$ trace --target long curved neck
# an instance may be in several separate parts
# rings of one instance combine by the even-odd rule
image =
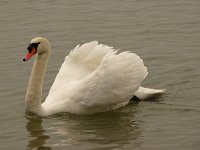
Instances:
[[[28,87],[25,100],[26,111],[35,113],[41,115],[42,115],[43,112],[41,104],[42,92],[43,86],[43,82],[46,68],[50,51],[49,49],[49,51],[45,53],[39,54],[36,56],[32,71],[31,75],[29,80]]]

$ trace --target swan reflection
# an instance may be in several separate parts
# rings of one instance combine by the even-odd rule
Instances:
[[[40,150],[40,149],[51,150],[51,148],[46,146],[44,146],[46,142],[46,140],[50,138],[48,135],[45,135],[45,131],[42,126],[42,119],[40,118],[33,118],[27,117],[28,123],[27,121],[26,128],[29,133],[29,140],[27,146],[27,150],[35,149]]]
[[[125,147],[123,146],[137,147],[137,149],[140,144],[135,140],[140,136],[141,132],[138,123],[134,118],[135,114],[133,111],[126,111],[130,108],[126,107],[126,109],[98,114],[93,115],[89,116],[79,116],[67,114],[61,114],[47,118],[39,119],[34,118],[30,119],[26,126],[29,133],[29,137],[30,139],[27,146],[27,149],[31,149],[36,148],[38,149],[43,148],[48,149],[55,148],[83,149],[81,150],[88,149],[103,149],[103,150],[115,148],[119,149]],[[45,123],[45,131],[42,126],[42,122]],[[138,144],[132,144],[136,142]]]

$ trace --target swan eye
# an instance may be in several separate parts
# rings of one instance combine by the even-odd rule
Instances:
[[[33,48],[36,50],[37,53],[38,44],[39,46],[40,42],[37,43],[30,43],[28,47],[27,46],[27,50],[28,50],[30,54],[32,52]]]

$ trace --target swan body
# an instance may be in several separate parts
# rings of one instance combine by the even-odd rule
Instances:
[[[100,44],[96,41],[76,46],[65,59],[60,69],[45,101],[41,103],[43,81],[47,63],[51,48],[50,43],[45,39],[41,37],[37,37],[32,40],[28,48],[28,52],[23,61],[27,61],[31,57],[36,54],[36,57],[29,82],[25,101],[26,107],[26,111],[32,112],[44,116],[55,114],[61,112],[67,112],[75,114],[89,114],[107,111],[121,107],[127,104],[134,95],[142,99],[146,98],[155,94],[161,93],[165,90],[156,90],[140,87],[142,82],[146,77],[148,73],[141,58],[136,54],[128,52],[123,52],[119,53],[111,47]]]

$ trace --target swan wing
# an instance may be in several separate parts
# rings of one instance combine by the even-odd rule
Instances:
[[[43,106],[52,111],[49,113],[58,112],[69,112],[77,114],[84,114],[99,112],[109,110],[115,108],[118,104],[127,103],[129,101],[140,86],[142,81],[144,80],[147,75],[147,69],[144,64],[141,58],[137,55],[133,53],[127,52],[118,53],[118,51],[106,45],[99,44],[96,41],[88,43],[75,47],[65,59],[61,67],[51,88],[48,96],[43,104]]]
[[[76,80],[81,80],[87,76],[96,69],[99,65],[102,59],[105,55],[111,51],[112,51],[112,47],[110,47],[100,44],[99,45],[97,41],[91,41],[93,42],[86,43],[80,46],[81,45],[78,45],[72,50],[68,56],[66,56],[65,60],[61,66],[61,67],[50,90],[49,94],[51,94],[58,90],[62,85],[68,84],[71,82],[78,81]]]
[[[140,86],[142,81],[144,80],[148,73],[146,68],[141,58],[135,54],[133,53],[127,52],[123,52],[118,54],[116,53],[118,52],[113,50],[104,56],[100,64],[96,70],[95,70],[82,81],[82,85],[84,85],[84,95],[82,95],[82,104],[88,107],[101,106],[106,106],[111,107],[116,105],[120,103],[127,102],[129,101]]]

